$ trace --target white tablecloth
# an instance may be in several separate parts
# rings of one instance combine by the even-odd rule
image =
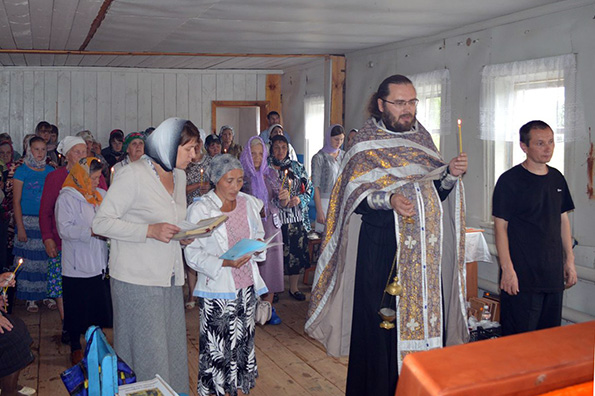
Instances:
[[[465,255],[466,262],[470,262],[479,261],[491,263],[492,259],[487,243],[482,232],[477,231],[473,232],[466,232]]]

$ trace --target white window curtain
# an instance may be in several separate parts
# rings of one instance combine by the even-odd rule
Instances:
[[[431,134],[438,135],[448,135],[451,131],[450,79],[450,74],[448,69],[442,69],[430,72],[417,74],[408,76],[415,86],[419,102],[417,110],[417,117],[419,121]]]
[[[480,105],[480,138],[484,140],[510,142],[519,142],[518,130],[523,124],[534,119],[540,119],[548,123],[554,131],[557,142],[572,141],[584,134],[584,123],[577,99],[576,72],[576,59],[574,53],[560,56],[524,61],[484,66],[482,73],[482,89]]]
[[[312,157],[324,146],[324,96],[307,96],[304,100],[305,135],[306,139],[304,162],[308,174],[312,173],[311,172],[310,166]]]

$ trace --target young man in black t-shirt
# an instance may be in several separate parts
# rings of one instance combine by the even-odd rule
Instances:
[[[495,227],[496,244],[500,263],[501,313],[502,335],[509,335],[557,326],[561,324],[563,290],[577,283],[568,212],[575,208],[564,176],[556,169],[546,165],[552,159],[555,143],[552,129],[543,121],[531,121],[520,128],[520,145],[526,156],[526,160],[502,174],[496,185],[493,196],[493,212]]]

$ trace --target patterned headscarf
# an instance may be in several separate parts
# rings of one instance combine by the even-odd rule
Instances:
[[[46,157],[39,161],[34,158],[30,145],[30,140],[37,135],[27,135],[25,138],[25,146],[28,148],[24,157],[24,162],[29,168],[43,170],[46,165]]]
[[[103,198],[97,190],[92,188],[92,182],[90,178],[90,165],[93,160],[100,161],[98,158],[92,157],[85,157],[73,166],[63,184],[62,187],[70,187],[76,189],[90,204],[97,206],[101,203]],[[101,169],[97,170],[101,172]]]
[[[291,161],[289,157],[289,145],[287,139],[282,135],[275,135],[270,141],[270,160],[273,165],[282,167],[287,167],[289,166]],[[273,154],[273,146],[275,142],[280,141],[281,141],[285,143],[286,144],[288,148],[287,153],[284,159],[280,160],[276,159],[274,155]]]
[[[216,156],[212,158],[210,165],[210,177],[212,182],[216,185],[223,176],[230,171],[235,169],[239,169],[243,170],[242,164],[240,162],[236,157],[229,154],[222,154]]]
[[[263,201],[265,210],[264,213],[268,213],[268,191],[265,182],[264,177],[269,169],[267,160],[268,154],[263,139],[258,136],[254,136],[250,138],[240,156],[240,161],[244,170],[244,177],[250,179],[251,190],[251,194]],[[252,157],[251,149],[251,145],[254,140],[258,140],[262,144],[263,152],[263,158],[259,170],[255,169]]]
[[[126,153],[129,145],[134,139],[139,139],[143,141],[144,142],[145,141],[145,137],[143,133],[139,132],[132,132],[125,136],[123,147],[123,152]]]

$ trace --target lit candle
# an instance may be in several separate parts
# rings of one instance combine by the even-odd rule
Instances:
[[[201,184],[203,182],[203,178],[204,170],[202,167],[200,170],[200,178],[199,180]]]
[[[15,278],[17,270],[18,270],[23,263],[23,259],[21,258],[20,258],[17,266],[10,276],[6,279],[6,285]],[[5,286],[3,289],[4,309],[5,311],[7,308],[7,294],[8,286]]]
[[[16,274],[17,271],[23,263],[23,258],[20,258],[17,266],[13,272],[13,274]]]
[[[290,179],[289,178],[288,183],[289,195],[291,198],[291,194],[292,190],[291,192],[292,180]]]
[[[282,184],[281,187],[282,189],[285,185],[285,181],[287,177],[288,173],[288,172],[287,168],[284,172],[284,176],[282,180]]]
[[[110,185],[113,181],[114,173],[114,167],[112,167],[110,173],[111,171],[110,178]]]
[[[458,128],[458,132],[459,148],[459,152],[461,153],[463,152],[462,141],[462,134],[461,132],[462,120],[460,119],[457,120]]]

